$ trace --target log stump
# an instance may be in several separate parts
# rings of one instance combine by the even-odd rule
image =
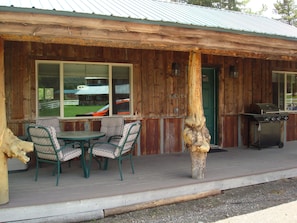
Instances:
[[[188,116],[185,121],[185,125],[183,135],[184,140],[186,147],[189,151],[191,156],[192,167],[192,178],[199,179],[204,178],[206,163],[207,154],[210,148],[210,141],[211,137],[208,130],[206,126],[206,120],[204,115],[202,95],[202,91],[201,54],[200,52],[195,51],[190,53],[189,63],[188,78],[188,88],[189,92],[188,107]]]

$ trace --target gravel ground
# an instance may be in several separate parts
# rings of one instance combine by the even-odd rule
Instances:
[[[222,194],[195,200],[152,208],[127,213],[113,216],[98,220],[90,221],[90,223],[128,223],[168,223],[172,222],[177,223],[193,222],[198,223],[202,223],[213,222],[235,216],[253,212],[281,204],[297,200],[297,178],[292,178],[256,185],[239,188],[223,191]]]

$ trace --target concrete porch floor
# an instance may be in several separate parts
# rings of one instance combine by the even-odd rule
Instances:
[[[201,194],[267,182],[286,178],[297,177],[297,142],[287,142],[284,148],[272,147],[259,150],[254,148],[235,148],[229,149],[225,152],[208,153],[205,178],[200,180],[191,178],[191,165],[190,156],[187,152],[183,153],[134,157],[135,175],[132,174],[128,160],[123,161],[123,173],[124,181],[120,181],[120,179],[116,161],[111,161],[108,171],[98,170],[94,161],[89,178],[84,178],[79,162],[73,162],[70,169],[66,163],[63,167],[63,173],[61,174],[59,186],[55,186],[56,177],[52,175],[52,166],[47,166],[40,169],[38,182],[34,181],[35,168],[30,168],[26,171],[9,173],[9,185],[10,203],[0,206],[0,222],[75,222],[103,218],[108,211],[113,209],[146,203],[178,199],[191,199],[197,197]]]

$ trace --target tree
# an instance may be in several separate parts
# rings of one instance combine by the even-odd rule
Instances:
[[[249,0],[243,0],[242,4],[243,6],[242,10],[241,11],[248,14],[261,15],[266,11],[268,10],[268,6],[266,4],[262,4],[261,7],[262,8],[258,11],[254,11],[250,8],[246,8],[245,6],[249,3]]]
[[[254,11],[250,8],[246,8],[246,6],[249,2],[251,0],[171,0],[171,2],[177,2],[190,4],[204,6],[204,7],[208,7],[222,9],[236,11],[240,11],[249,14],[262,15],[268,8],[266,4],[262,4],[262,8],[258,11]]]
[[[208,7],[216,8],[220,9],[224,9],[236,11],[241,11],[241,9],[240,9],[243,4],[245,4],[245,1],[231,0],[187,0],[186,2],[189,4],[198,5]]]
[[[281,16],[280,20],[289,24],[297,26],[297,6],[294,1],[295,0],[276,0],[278,1],[274,4],[275,12]]]

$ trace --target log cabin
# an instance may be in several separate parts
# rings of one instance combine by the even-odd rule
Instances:
[[[85,1],[78,3],[73,0],[49,1],[26,1],[2,0],[0,4],[0,57],[4,64],[7,126],[18,136],[25,136],[27,124],[42,118],[54,116],[59,118],[63,130],[98,130],[100,126],[100,116],[79,115],[97,111],[104,105],[110,106],[107,115],[123,115],[126,121],[141,120],[143,126],[139,144],[134,155],[144,155],[180,152],[185,149],[182,137],[184,123],[188,110],[188,85],[189,56],[192,51],[199,53],[201,66],[203,105],[207,126],[211,135],[211,144],[224,148],[236,148],[240,146],[249,146],[251,139],[250,121],[243,114],[250,112],[251,105],[257,103],[271,103],[289,114],[289,120],[281,124],[283,141],[297,140],[297,121],[295,96],[297,89],[297,28],[269,18],[237,12],[155,0],[115,0]],[[130,99],[123,114],[117,107],[117,100]]]

